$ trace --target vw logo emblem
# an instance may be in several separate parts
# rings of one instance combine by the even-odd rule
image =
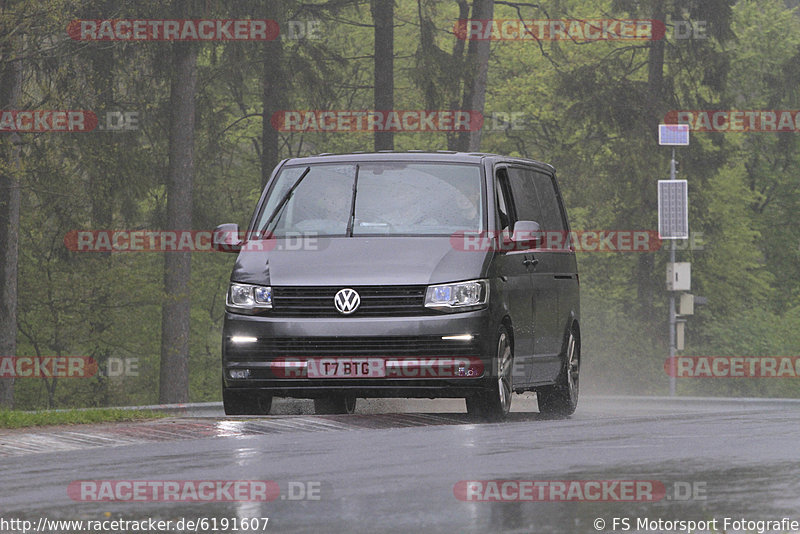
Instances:
[[[334,297],[334,304],[337,310],[338,311],[343,314],[350,314],[356,311],[360,304],[360,296],[354,289],[346,288],[337,292]]]

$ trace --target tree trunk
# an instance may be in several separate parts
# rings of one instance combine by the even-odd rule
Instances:
[[[393,35],[394,0],[371,0],[370,4],[374,27],[374,106],[376,111],[390,111],[394,108],[393,75],[393,58],[394,54]],[[389,131],[379,132],[374,132],[374,150],[394,150],[394,132]]]
[[[286,104],[286,78],[283,66],[283,50],[281,38],[270,41],[266,41],[263,45],[262,102],[263,109],[262,126],[261,177],[262,189],[266,184],[272,171],[280,160],[279,147],[280,138],[279,133],[271,124],[271,117],[277,111],[283,110]],[[284,9],[281,0],[266,0],[266,18],[276,20],[283,29],[284,25]]]
[[[196,65],[197,51],[191,43],[172,43],[173,68],[170,99],[169,165],[167,187],[167,228],[173,230],[190,230],[192,225],[192,188],[194,171],[193,160],[195,105],[195,91],[197,76]],[[165,298],[162,308],[162,328],[159,397],[160,403],[174,403],[187,402],[189,398],[189,373],[188,368],[190,321],[190,277],[191,271],[190,252],[166,252],[164,260],[164,276]]]
[[[87,167],[89,174],[89,196],[91,204],[91,222],[93,229],[108,230],[112,228],[113,220],[113,194],[117,172],[108,172],[105,160],[111,155],[110,161],[118,161],[120,135],[114,132],[96,132],[86,142],[91,163]],[[102,121],[114,105],[114,83],[113,76],[115,59],[113,47],[101,46],[94,46],[87,51],[92,65],[92,80],[93,92],[97,95],[98,117]],[[100,311],[89,318],[92,333],[96,340],[89,355],[97,362],[101,369],[107,369],[110,352],[109,348],[103,345],[103,336],[112,325],[113,319],[105,311],[110,299],[110,288],[105,285],[98,285],[89,289]],[[109,406],[109,379],[102,373],[97,373],[97,387],[92,400],[96,406]],[[85,259],[101,264],[93,264],[93,268],[108,269],[111,265],[111,252],[104,251]],[[113,12],[113,4],[110,0],[105,2],[102,12],[105,19]]]
[[[18,248],[20,217],[20,188],[18,176],[21,140],[17,134],[0,134],[0,357],[16,356],[17,346],[17,294]],[[7,38],[0,50],[0,109],[15,109],[21,92],[22,78],[22,70],[21,63],[15,59],[14,40]],[[0,408],[14,408],[14,378],[0,379]]]
[[[488,75],[488,64],[491,40],[470,40],[467,51],[464,91],[462,110],[483,113]],[[461,132],[458,141],[458,149],[462,151],[479,151],[480,147],[482,128],[472,131]],[[470,20],[490,20],[493,16],[494,0],[474,0]]]
[[[453,48],[452,56],[455,63],[460,64],[464,61],[464,57],[465,40],[456,38]],[[469,5],[467,0],[457,0],[459,11],[458,20],[466,20],[469,16]],[[460,134],[456,133],[448,133],[447,138],[448,150],[458,150]],[[450,105],[450,109],[457,109],[459,105],[456,97]],[[454,82],[458,84],[458,80],[455,76]]]
[[[662,113],[664,90],[664,77],[663,73],[665,52],[665,39],[660,39],[649,42],[648,73],[648,108],[653,111],[648,120],[648,128],[653,136],[652,141],[657,144],[658,137],[657,133]],[[640,254],[638,258],[636,270],[637,290],[637,297],[639,305],[639,316],[647,320],[653,320],[654,279],[653,281],[654,259],[654,254]],[[642,193],[641,204],[645,212],[641,220],[646,221],[657,208],[653,200],[654,192],[654,184],[651,176],[646,176],[640,189]],[[665,11],[664,0],[654,0],[652,20],[665,21]]]

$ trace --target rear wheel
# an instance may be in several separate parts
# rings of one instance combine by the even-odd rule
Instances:
[[[556,417],[565,417],[573,414],[577,407],[579,392],[580,358],[580,343],[576,329],[572,328],[566,341],[564,362],[565,363],[561,373],[555,385],[538,390],[537,395],[540,413],[547,416]]]
[[[268,415],[271,409],[272,401],[272,396],[265,393],[258,393],[238,391],[236,389],[228,388],[223,385],[223,406],[226,415]]]
[[[495,381],[489,389],[485,392],[466,398],[467,411],[471,416],[490,421],[501,421],[505,419],[510,410],[512,394],[513,349],[509,335],[505,327],[501,326],[498,331],[495,357],[497,364],[497,375]]]
[[[356,405],[356,397],[348,395],[337,394],[314,399],[314,403],[315,413],[319,415],[326,414],[350,414],[354,413]]]

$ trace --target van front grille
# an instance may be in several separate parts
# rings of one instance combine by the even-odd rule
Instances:
[[[289,317],[354,317],[377,316],[404,316],[427,315],[435,313],[424,307],[426,286],[422,285],[412,286],[318,286],[296,287],[273,287],[273,308],[270,315]],[[350,287],[360,295],[360,305],[356,311],[347,315],[342,314],[334,307],[334,295],[345,287]]]

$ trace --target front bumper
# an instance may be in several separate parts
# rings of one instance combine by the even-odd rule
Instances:
[[[222,346],[223,380],[225,387],[290,397],[313,398],[338,392],[360,397],[465,397],[484,390],[493,383],[494,370],[493,335],[497,327],[492,323],[490,313],[487,309],[463,313],[404,317],[295,318],[240,315],[226,312]],[[384,360],[387,371],[385,378],[307,378],[305,371],[309,359],[366,358]],[[462,336],[466,334],[473,336],[471,341],[458,339],[442,340],[448,336]],[[421,365],[422,372],[415,372],[417,363]],[[234,337],[247,340],[243,342],[233,342]],[[231,372],[238,372],[239,378],[232,378]],[[241,377],[243,370],[249,375],[245,378]]]

